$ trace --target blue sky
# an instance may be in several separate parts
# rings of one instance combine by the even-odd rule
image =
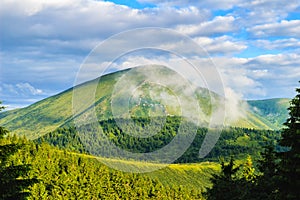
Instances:
[[[12,0],[5,0],[0,2],[0,99],[9,109],[25,106],[69,88],[73,86],[78,71],[85,58],[95,46],[115,34],[137,28],[150,27],[161,27],[176,31],[189,37],[201,46],[206,49],[219,71],[226,88],[240,98],[247,99],[261,99],[279,97],[293,97],[295,87],[299,87],[300,71],[300,0],[292,0],[287,3],[279,0],[230,0],[226,1],[218,0],[205,0],[201,1],[183,0],[142,0],[128,1],[58,0],[26,0],[22,1]],[[96,75],[91,74],[90,79]]]

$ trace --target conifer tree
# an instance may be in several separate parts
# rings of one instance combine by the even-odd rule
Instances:
[[[281,160],[279,164],[279,184],[280,198],[289,199],[299,199],[300,197],[300,137],[300,88],[296,88],[297,95],[291,100],[289,109],[289,117],[284,124],[287,127],[283,129],[282,133],[282,137],[279,143],[280,145],[288,148],[288,150],[284,152],[279,153],[279,157]]]
[[[252,192],[257,198],[257,199],[274,200],[278,199],[278,186],[277,182],[278,178],[278,162],[277,153],[275,150],[275,145],[270,143],[265,147],[263,152],[261,152],[261,158],[258,162],[258,167],[259,171],[263,174],[257,177],[256,184]]]
[[[240,193],[241,192],[239,187],[238,180],[236,174],[240,167],[239,166],[235,166],[233,158],[231,158],[230,162],[226,164],[222,159],[221,164],[221,173],[219,174],[214,174],[212,178],[211,179],[212,184],[213,182],[213,187],[210,189],[208,189],[206,195],[208,200],[222,200],[237,199],[241,196]]]
[[[0,127],[0,199],[2,200],[11,199],[16,200],[21,199],[25,199],[25,197],[29,195],[29,192],[25,190],[31,185],[37,182],[37,179],[27,179],[22,177],[27,175],[30,170],[31,165],[22,164],[24,165],[13,165],[9,162],[9,158],[19,150],[24,145],[15,143],[8,143],[4,136],[8,133],[8,130],[1,126]],[[0,105],[0,111],[4,109],[4,107]]]

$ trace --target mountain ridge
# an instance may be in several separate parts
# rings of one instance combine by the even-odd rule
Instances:
[[[72,110],[72,101],[73,89],[77,88],[83,95],[85,90],[90,90],[93,84],[97,84],[97,87],[95,95],[95,109],[99,120],[110,119],[113,115],[110,109],[111,101],[111,96],[113,92],[114,86],[121,77],[133,69],[128,69],[112,73],[111,73],[83,83],[52,96],[37,102],[24,108],[12,110],[0,113],[0,124],[8,128],[13,134],[24,135],[30,139],[34,139],[65,125],[66,123],[73,122],[74,118]],[[260,129],[281,129],[283,121],[288,114],[287,109],[289,99],[277,99],[242,101],[247,103],[248,107],[246,111],[246,115],[227,125],[241,127]],[[212,93],[213,98],[220,98],[218,95],[205,89],[197,88],[196,93],[197,99],[200,106],[203,110],[204,114],[209,115],[213,106],[209,98]],[[152,112],[150,106],[141,106],[133,112],[143,115]],[[177,107],[170,108],[170,107],[165,107],[166,111],[169,115],[177,115]],[[150,90],[146,91],[141,91],[147,101],[150,101],[149,105],[152,105],[148,94]],[[158,72],[164,74],[168,73],[168,70],[164,71],[166,69],[158,69]],[[161,88],[151,89],[157,93],[164,91]],[[272,119],[272,117],[278,117],[280,120]],[[150,87],[149,85],[145,84],[145,88]],[[162,102],[155,102],[158,104],[162,104]],[[168,94],[172,99],[172,94]],[[132,103],[136,103],[133,99]],[[85,110],[82,114],[86,114]]]

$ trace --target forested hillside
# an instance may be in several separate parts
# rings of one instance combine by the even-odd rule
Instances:
[[[209,180],[211,174],[219,170],[217,164],[197,164],[186,166],[180,166],[172,165],[166,168],[152,173],[142,174],[127,173],[114,170],[106,166],[94,157],[82,154],[78,154],[60,150],[44,143],[38,144],[14,137],[8,137],[0,142],[8,144],[13,143],[20,143],[26,146],[11,158],[11,165],[18,165],[22,163],[32,164],[32,169],[26,177],[31,178],[38,178],[39,182],[29,188],[30,194],[29,199],[126,199],[202,199],[201,193],[206,187],[210,185]],[[126,162],[137,167],[143,163],[136,162]]]
[[[175,162],[180,163],[192,163],[204,161],[218,161],[219,157],[223,157],[228,158],[233,155],[237,158],[244,158],[250,155],[257,157],[259,152],[267,144],[271,142],[274,143],[280,138],[280,131],[264,130],[257,130],[253,129],[228,127],[224,128],[217,143],[209,154],[204,158],[199,158],[199,152],[204,138],[207,133],[207,128],[196,127],[197,132],[193,141],[187,151]],[[110,120],[100,121],[99,124],[104,132],[103,136],[107,138],[120,148],[133,152],[140,153],[145,153],[157,150],[170,143],[177,133],[179,126],[186,127],[190,127],[192,124],[181,125],[189,122],[182,122],[180,117],[172,117],[167,117],[165,124],[157,134],[148,138],[133,137],[139,132],[129,126],[126,129],[131,131],[129,134],[117,126],[115,120]],[[82,153],[87,153],[97,155],[97,151],[100,150],[102,154],[110,155],[112,150],[105,148],[107,142],[105,138],[98,138],[97,141],[88,130],[92,130],[94,125],[86,125],[80,128],[80,134],[74,126],[61,128],[47,134],[37,140],[38,142],[45,141],[55,146],[60,148]],[[139,118],[135,120],[142,127],[146,126],[149,122],[149,118]],[[151,119],[159,123],[160,119],[161,118]],[[123,119],[124,124],[129,124],[126,119]],[[186,134],[190,134],[187,129]],[[90,137],[93,137],[92,139],[86,139]]]

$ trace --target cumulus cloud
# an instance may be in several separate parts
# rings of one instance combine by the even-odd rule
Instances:
[[[256,25],[260,25],[268,23],[274,23],[279,21],[282,20],[287,17],[289,13],[298,9],[300,5],[300,2],[297,0],[292,0],[287,4],[286,2],[278,0],[257,0],[251,1],[243,0],[236,6],[240,9],[238,9],[234,12],[239,18],[240,26],[243,27],[251,27]]]
[[[48,38],[49,39],[62,38],[66,40],[85,39],[97,38],[100,40],[113,34],[132,28],[136,28],[148,26],[156,26],[167,27],[182,23],[192,23],[206,20],[208,13],[193,7],[183,8],[150,8],[139,10],[115,4],[110,2],[86,0],[64,1],[34,1],[26,0],[21,2],[17,1],[2,2],[1,10],[1,21],[6,22],[1,26],[5,26],[4,36],[10,38],[20,39],[20,37],[33,37],[32,40]],[[15,5],[16,7],[13,13],[9,11]],[[9,23],[12,21],[16,23]]]
[[[163,27],[172,29],[189,36],[197,43],[206,49],[221,73],[224,80],[225,86],[244,98],[273,96],[274,88],[281,89],[281,96],[290,96],[287,90],[293,91],[299,77],[299,42],[300,28],[299,20],[289,18],[289,13],[297,11],[300,5],[299,0],[292,0],[287,3],[283,1],[265,0],[248,1],[244,0],[230,0],[226,1],[218,0],[193,1],[165,0],[137,0],[142,3],[150,3],[158,6],[142,7],[138,9],[116,4],[108,1],[80,0],[43,0],[39,1],[31,0],[20,1],[14,0],[2,0],[0,10],[0,39],[1,45],[0,58],[1,82],[6,83],[5,89],[10,92],[11,96],[22,93],[34,96],[41,95],[39,88],[43,88],[42,94],[48,88],[57,92],[72,86],[78,70],[84,59],[95,46],[114,34],[134,28],[153,27]],[[146,34],[141,36],[133,35],[134,40],[129,43],[126,39],[114,41],[105,47],[102,62],[90,64],[94,70],[84,75],[83,80],[101,75],[96,73],[99,68],[109,65],[115,53],[129,45],[135,47],[141,46],[140,37],[146,38],[145,43],[149,46],[156,44],[160,44],[159,48],[177,52],[183,52],[184,56],[192,58],[196,55],[189,55],[195,46],[185,47],[185,41],[175,41],[169,42],[168,35],[161,36]],[[133,65],[148,64],[180,64],[172,57],[160,58],[157,54],[151,57],[136,55],[112,65],[115,70],[127,68]],[[210,75],[209,66],[205,66],[206,60],[197,60],[203,67],[203,71],[213,84],[215,76]],[[263,55],[265,50],[276,50],[277,54]],[[262,52],[253,52],[252,46],[259,47]],[[245,51],[244,58],[232,57]],[[1,85],[2,93],[5,87]],[[247,51],[253,54],[247,55]],[[206,56],[198,54],[202,58]],[[193,76],[187,72],[187,76]],[[16,83],[21,83],[17,87]],[[272,37],[271,41],[268,37]]]
[[[197,37],[193,39],[206,50],[210,54],[231,54],[239,52],[246,49],[248,47],[247,46],[244,42],[240,41],[235,41],[235,39],[231,37],[227,36],[223,36],[214,38],[206,37]]]
[[[255,68],[259,67],[259,65],[266,67],[267,67],[270,69],[278,69],[278,67],[285,69],[289,67],[293,67],[299,70],[300,68],[300,55],[292,53],[290,54],[271,54],[261,55],[254,58],[250,58],[247,64],[249,66],[253,68]]]
[[[138,0],[139,2],[144,3],[151,3],[162,7],[165,6],[175,6],[183,7],[189,5],[204,9],[213,10],[223,10],[228,11],[231,9],[236,8],[232,13],[239,18],[239,20],[242,24],[239,25],[248,27],[256,24],[260,24],[268,22],[275,22],[284,18],[288,16],[288,13],[295,10],[299,8],[300,4],[299,0],[290,0],[288,4],[286,2],[278,0],[256,0],[252,1],[244,0],[226,0],[228,1],[220,0],[203,0],[199,1],[189,0]]]
[[[41,81],[51,81],[51,86],[59,83],[67,86],[66,82],[71,86],[74,76],[85,56],[98,44],[112,35],[130,29],[135,28],[156,26],[172,28],[175,24],[200,22],[207,20],[209,13],[208,11],[201,10],[192,6],[183,8],[147,8],[138,10],[125,6],[118,5],[111,2],[97,1],[90,0],[40,1],[26,0],[21,2],[17,1],[1,1],[0,14],[1,27],[0,32],[1,38],[1,54],[5,55],[1,62],[1,77],[4,81],[8,81],[6,77],[10,77],[10,82],[28,81],[32,81],[41,83]],[[113,54],[112,47],[107,52]],[[17,72],[21,76],[14,76]],[[64,76],[69,73],[68,77]],[[44,72],[42,75],[40,71]]]
[[[255,26],[251,28],[249,28],[249,30],[254,36],[261,37],[280,36],[290,37],[294,37],[299,38],[300,34],[300,20],[281,20],[283,21],[268,24],[264,24]]]
[[[8,52],[2,53],[2,59],[0,64],[1,72],[1,81],[7,83],[29,82],[34,85],[46,86],[49,85],[54,86],[61,85],[65,87],[70,86],[73,81],[80,64],[85,57],[80,55],[75,56],[54,54],[55,53],[44,53],[39,51],[35,48],[27,51],[15,52]],[[64,89],[63,87],[60,89]]]
[[[300,58],[298,54],[282,54],[274,55],[270,54],[249,58],[213,58],[214,62],[219,69],[225,86],[230,88],[238,94],[242,94],[243,97],[247,99],[271,97],[292,97],[294,93],[293,92],[297,85],[300,75]]]
[[[193,36],[194,35],[198,35],[203,36],[226,33],[231,32],[235,30],[234,23],[233,25],[234,21],[235,20],[233,16],[220,16],[216,17],[211,21],[204,22],[199,24],[185,25],[179,25],[175,28],[181,33]]]
[[[300,74],[300,60],[299,62],[300,56],[297,54],[281,54],[277,55],[265,55],[250,59],[244,66],[249,70],[249,76],[251,76],[262,85],[265,89],[266,95],[274,97],[280,97],[284,96],[289,97],[294,97],[294,89],[299,86],[297,84],[299,80]]]
[[[0,92],[1,100],[6,107],[6,110],[9,110],[26,106],[33,103],[38,101],[48,96],[49,94],[43,90],[39,88],[34,87],[33,85],[27,82],[23,82],[14,84],[6,83],[1,83],[0,86]]]
[[[43,91],[40,89],[35,88],[31,85],[28,83],[20,83],[16,84],[17,91],[18,89],[21,93],[25,94],[36,95],[43,94]]]
[[[280,39],[272,41],[268,40],[257,40],[253,42],[255,46],[266,49],[271,50],[277,49],[281,49],[292,48],[290,49],[296,48],[300,48],[300,40],[295,38],[288,38],[286,39]]]
[[[18,83],[16,84],[2,84],[1,89],[1,93],[6,94],[6,95],[10,93],[14,95],[26,96],[30,96],[41,95],[43,94],[43,90],[34,87],[29,83]]]
[[[218,67],[222,76],[223,83],[225,88],[229,88],[237,94],[242,98],[248,98],[252,96],[264,96],[266,93],[265,89],[260,82],[253,77],[250,76],[249,69],[244,65],[246,64],[248,60],[246,59],[242,59],[236,60],[228,58],[214,58],[214,61]],[[229,62],[232,60],[234,62]]]
[[[269,70],[267,69],[257,69],[253,70],[249,72],[250,76],[251,76],[255,78],[260,78],[269,76]]]
[[[239,4],[239,3],[243,1],[239,0],[230,0],[226,1],[220,0],[204,0],[200,1],[190,0],[138,0],[138,2],[145,3],[150,3],[155,4],[159,6],[182,6],[191,5],[203,8],[203,7],[207,9],[230,9],[234,6]]]

